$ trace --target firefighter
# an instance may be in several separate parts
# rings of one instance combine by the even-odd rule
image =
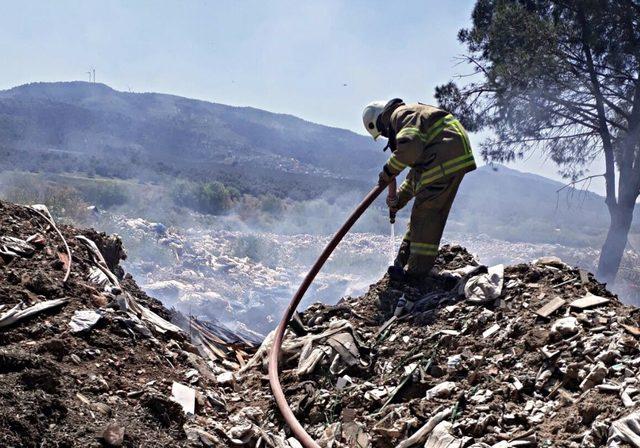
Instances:
[[[419,280],[428,275],[434,265],[443,232],[450,209],[463,176],[476,168],[468,137],[460,122],[448,112],[422,103],[408,104],[397,98],[388,102],[376,101],[366,106],[363,113],[364,126],[375,140],[381,135],[389,140],[385,149],[390,148],[392,153],[379,176],[379,185],[387,185],[407,167],[411,169],[395,195],[387,196],[387,204],[392,212],[402,209],[411,199],[415,198],[407,231],[393,265],[389,267],[389,275],[394,280]]]

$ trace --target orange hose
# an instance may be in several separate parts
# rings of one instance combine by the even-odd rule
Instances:
[[[346,234],[360,217],[384,189],[386,185],[379,185],[371,190],[329,242],[306,276],[291,301],[281,321],[276,330],[274,341],[269,360],[269,379],[271,388],[278,407],[283,417],[298,441],[306,448],[321,448],[306,431],[297,419],[288,404],[279,380],[279,361],[282,342],[287,325],[308,288],[326,261]]]

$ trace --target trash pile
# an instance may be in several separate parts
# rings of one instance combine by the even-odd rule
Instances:
[[[254,339],[261,339],[274,328],[308,268],[328,241],[330,235],[306,234],[291,235],[266,232],[249,228],[243,223],[232,218],[218,218],[213,223],[195,215],[185,216],[183,226],[166,226],[161,223],[104,212],[97,216],[95,227],[122,236],[130,256],[123,264],[147,293],[187,314],[195,314],[217,320],[237,332],[254,332]],[[301,307],[305,308],[315,301],[334,303],[341,297],[348,295],[361,295],[383,275],[389,262],[389,254],[396,251],[390,247],[388,235],[351,232],[345,237],[330,260],[320,273],[307,293]],[[511,242],[480,235],[446,232],[445,239],[461,244],[486,265],[525,263],[545,255],[553,255],[572,265],[594,272],[600,250],[586,247],[571,247],[554,244]],[[634,303],[640,303],[640,256],[629,249],[624,256],[616,291]],[[403,233],[398,223],[395,247],[399,246]]]
[[[556,257],[544,257],[527,264],[482,266],[460,246],[444,246],[437,259],[437,272],[421,283],[401,284],[383,278],[360,297],[346,297],[334,305],[314,304],[294,317],[284,338],[281,371],[282,386],[295,415],[323,448],[388,447],[467,448],[640,446],[640,315],[637,309],[623,304],[589,273],[569,266]],[[0,202],[0,393],[0,446],[139,446],[300,448],[274,405],[266,374],[273,334],[269,334],[258,348],[248,336],[211,323],[170,311],[140,290],[118,264],[124,255],[120,240],[91,230],[80,231],[67,226],[56,227],[46,209],[22,207]]]
[[[452,246],[442,248],[438,259],[439,273],[424,283],[409,286],[392,283],[386,278],[371,287],[364,297],[344,299],[335,306],[315,305],[298,315],[283,344],[282,375],[284,390],[294,411],[307,430],[323,447],[510,447],[556,447],[640,446],[640,344],[640,315],[637,309],[622,304],[587,272],[572,268],[555,257],[543,257],[532,263],[508,267],[479,265],[463,248]],[[262,372],[271,341],[268,337],[253,359],[248,362],[243,371],[257,367]],[[258,444],[262,435],[255,429],[244,431],[245,441]],[[261,373],[252,379],[245,373],[243,387],[257,387]],[[262,423],[262,428],[281,425],[277,414]]]
[[[503,263],[510,264],[525,263],[537,258],[545,256],[556,256],[572,266],[578,266],[590,272],[596,272],[600,253],[600,249],[586,246],[582,247],[575,247],[559,244],[518,242],[502,240],[490,237],[485,234],[471,234],[455,232],[448,232],[445,237],[449,241],[454,241],[466,248],[486,264],[496,264]],[[616,292],[627,299],[628,303],[640,303],[640,253],[638,253],[629,242],[629,246],[625,249],[615,287]]]
[[[120,239],[90,230],[80,231],[69,226],[58,227],[45,206],[22,207],[0,201],[0,397],[0,447],[175,446],[201,446],[198,425],[186,418],[211,400],[193,387],[203,377],[215,382],[215,375],[230,375],[248,361],[254,346],[253,342],[211,322],[204,322],[167,310],[160,302],[147,296],[118,265],[125,256]]]
[[[328,235],[289,235],[237,229],[244,226],[241,222],[229,224],[218,222],[209,227],[195,218],[185,220],[190,227],[170,227],[142,219],[102,213],[96,226],[122,236],[131,255],[124,265],[146,292],[185,313],[195,314],[218,320],[235,331],[252,331],[260,340],[275,327],[290,298],[298,287],[300,278],[328,240]],[[320,274],[309,291],[307,305],[314,301],[335,302],[343,295],[365,292],[370,283],[377,280],[386,267],[388,251],[379,248],[388,246],[388,236],[356,233],[347,236],[336,252],[335,257]]]

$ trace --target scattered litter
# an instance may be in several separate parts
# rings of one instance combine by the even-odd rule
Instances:
[[[566,302],[563,298],[555,297],[550,301],[539,309],[534,312],[542,317],[548,317],[556,311],[566,304]]]
[[[634,447],[640,447],[640,412],[635,412],[613,422],[609,430],[607,443],[607,447],[614,448],[625,446],[624,444],[629,444]]]
[[[559,319],[554,322],[551,328],[551,333],[562,336],[571,336],[577,333],[580,329],[580,325],[575,317],[570,316],[563,318]]]
[[[609,302],[609,299],[588,293],[584,298],[574,300],[570,303],[570,307],[582,309],[589,308],[605,304]]]
[[[194,389],[190,387],[177,382],[173,382],[172,387],[172,394],[171,398],[180,405],[186,414],[195,414],[195,402],[196,394]]]
[[[498,324],[494,324],[482,333],[482,337],[485,338],[485,339],[490,337],[500,330],[500,325]]]
[[[28,242],[24,240],[15,237],[9,236],[0,236],[0,254],[11,257],[27,257],[31,255],[35,252],[35,247]]]
[[[468,280],[464,288],[465,296],[469,302],[479,304],[489,302],[498,298],[502,293],[504,278],[504,266],[500,264],[489,268],[487,273],[478,275]]]
[[[22,308],[22,304],[17,305],[0,316],[0,327],[3,327],[11,325],[21,320],[45,311],[62,305],[67,303],[68,299],[64,298],[60,299],[54,299],[40,302],[30,307]]]
[[[76,310],[73,315],[69,324],[70,330],[72,333],[76,333],[89,330],[95,326],[101,318],[103,316],[100,312],[92,310]]]
[[[456,390],[456,386],[455,382],[449,381],[445,381],[435,386],[427,391],[425,397],[428,401],[434,398],[446,398],[452,395],[455,390]]]

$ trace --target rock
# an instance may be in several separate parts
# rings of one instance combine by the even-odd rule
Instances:
[[[581,383],[580,388],[584,391],[592,388],[596,385],[600,384],[606,377],[608,370],[602,362],[598,362],[591,370],[589,373]]]
[[[552,335],[558,335],[564,337],[571,336],[575,334],[580,330],[580,326],[577,319],[572,316],[556,320],[552,326],[551,331]]]
[[[111,422],[106,426],[102,432],[102,437],[106,444],[111,446],[118,447],[122,446],[123,442],[124,442],[125,428],[119,424],[115,422]]]

